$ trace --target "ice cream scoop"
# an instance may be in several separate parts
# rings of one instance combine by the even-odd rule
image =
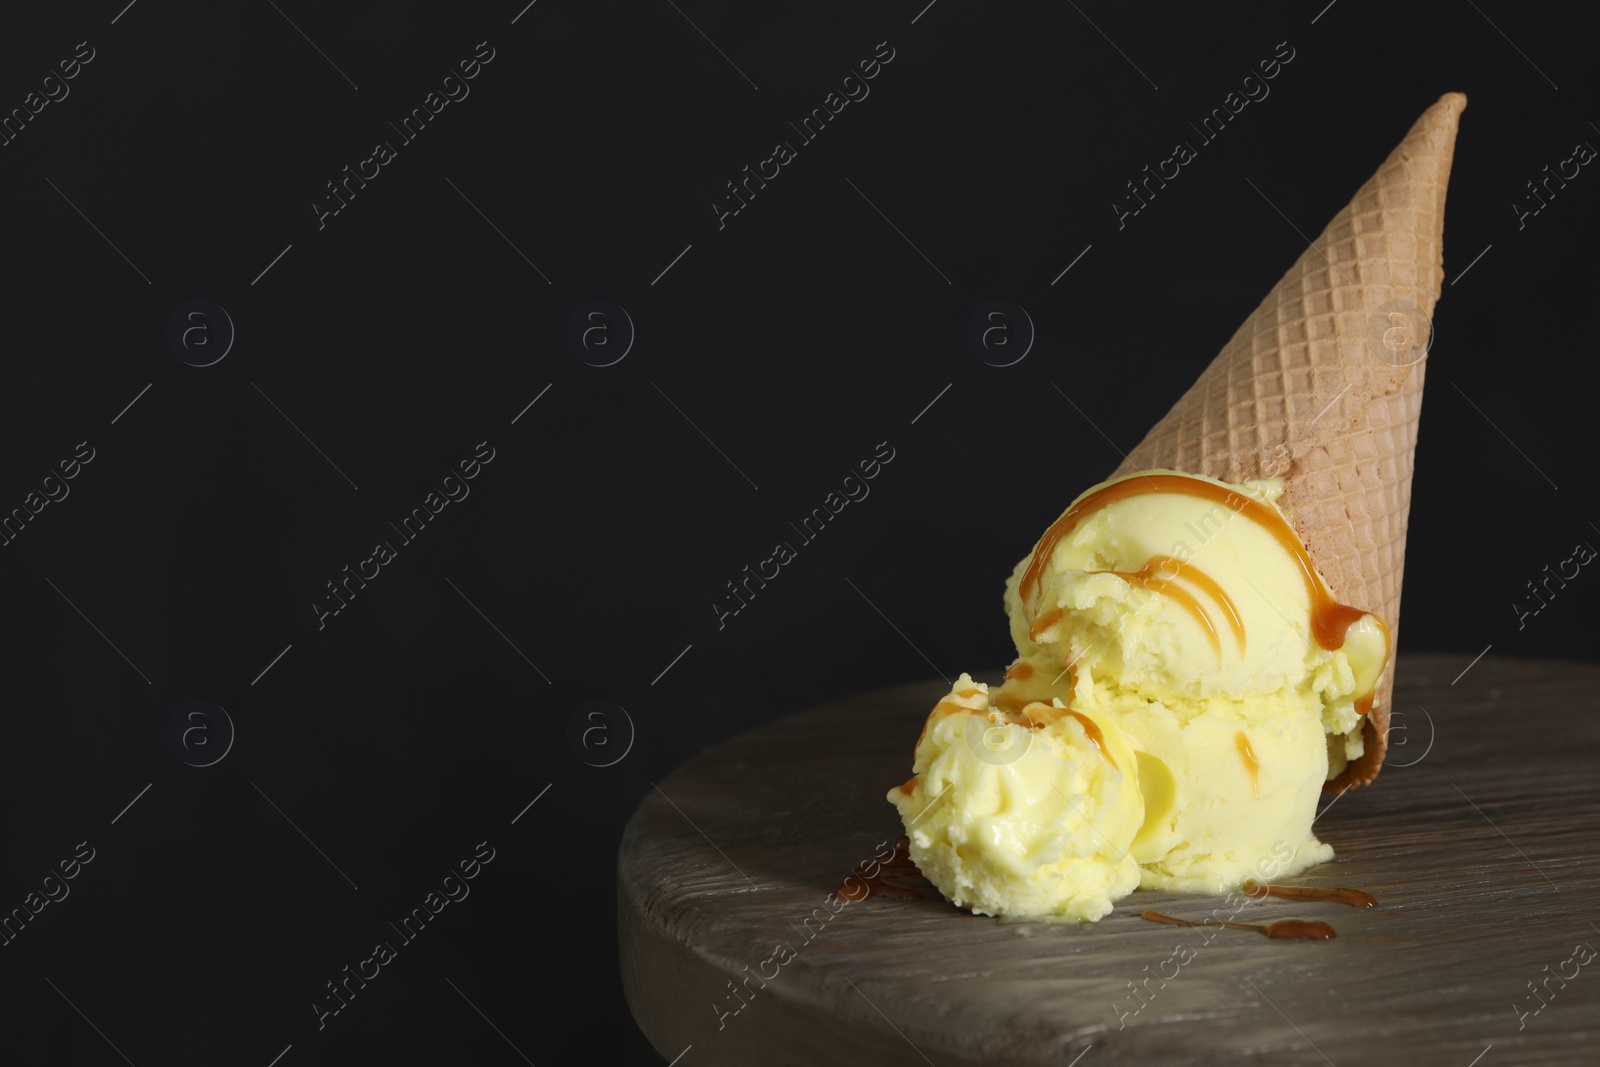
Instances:
[[[1143,801],[1137,786],[1135,753],[1118,727],[1109,719],[1064,707],[1061,701],[1027,703],[1015,712],[993,706],[988,686],[963,675],[930,715],[915,750],[914,776],[889,794],[907,828],[912,860],[949,901],[982,914],[1095,921],[1112,910],[1113,903],[1140,884],[1139,866],[1128,852],[1143,821]]]
[[[1008,581],[1004,600],[1020,659],[1043,660],[1052,675],[1071,667],[1086,678],[1085,698],[1122,713],[1152,701],[1165,701],[1187,719],[1203,707],[1245,702],[1253,714],[1313,710],[1338,740],[1332,755],[1338,767],[1363,751],[1358,718],[1369,710],[1388,657],[1388,632],[1381,618],[1335,600],[1298,536],[1275,504],[1284,488],[1280,479],[1254,480],[1240,485],[1169,471],[1144,471],[1108,481],[1083,493],[1046,532]]]

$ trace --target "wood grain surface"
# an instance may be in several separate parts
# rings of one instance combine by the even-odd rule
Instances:
[[[1401,656],[1388,765],[1374,785],[1346,793],[1321,815],[1315,830],[1338,854],[1296,884],[1360,887],[1382,901],[1376,911],[1275,900],[1247,905],[1240,920],[1308,917],[1333,923],[1337,941],[1271,941],[1251,931],[1175,928],[1141,920],[1144,908],[1203,919],[1222,899],[1137,891],[1098,924],[1009,922],[958,911],[929,888],[922,899],[824,903],[850,872],[903,830],[884,793],[910,774],[911,748],[925,714],[947,689],[941,681],[905,686],[832,703],[760,727],[701,754],[651,790],[628,825],[619,852],[620,955],[625,987],[634,1016],[664,1059],[688,1067],[719,1065],[915,1065],[1292,1064],[1554,1065],[1600,1063],[1600,717],[1600,666],[1484,658],[1467,669],[1469,656]]]

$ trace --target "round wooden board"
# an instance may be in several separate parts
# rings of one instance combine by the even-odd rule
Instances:
[[[1340,796],[1315,827],[1338,855],[1299,883],[1364,888],[1383,903],[1377,911],[1279,901],[1252,904],[1240,919],[1306,916],[1332,922],[1337,941],[1274,942],[1248,931],[1176,928],[1140,920],[1147,907],[1203,919],[1220,900],[1138,890],[1095,925],[1005,922],[956,910],[930,889],[919,902],[875,897],[831,911],[824,902],[854,868],[903,831],[884,793],[909,775],[911,747],[926,713],[947,688],[941,681],[911,685],[831,703],[769,724],[700,754],[651,791],[629,823],[619,851],[620,956],[626,994],[635,1017],[662,1057],[683,1067],[855,1064],[1014,1067],[1122,1064],[1433,1064],[1484,1067],[1594,1063],[1600,1028],[1600,958],[1577,963],[1600,946],[1600,667],[1484,658],[1470,666],[1466,656],[1401,656],[1388,765],[1375,784]]]

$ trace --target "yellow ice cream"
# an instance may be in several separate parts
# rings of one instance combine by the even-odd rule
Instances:
[[[989,687],[964,674],[931,715],[915,750],[914,777],[889,793],[909,829],[911,858],[951,902],[982,914],[1095,920],[1112,911],[1113,902],[1139,885],[1139,867],[1128,851],[1143,820],[1143,802],[1136,784],[1134,752],[1118,728],[1101,716],[1064,709],[1060,703],[1029,702],[1020,712],[1001,711],[988,703]]]
[[[990,872],[1015,869],[982,834],[970,834],[965,788],[982,775],[951,776],[949,792],[924,814],[898,789],[890,793],[908,827],[913,857],[948,899],[971,907],[976,885],[989,887],[982,910],[994,914],[1099,917],[1103,903],[1132,890],[1121,873],[1130,857],[1144,887],[1215,893],[1239,885],[1265,857],[1294,853],[1277,871],[1290,876],[1333,855],[1310,831],[1322,785],[1362,752],[1361,721],[1388,661],[1388,632],[1378,617],[1335,603],[1298,538],[1274,504],[1283,487],[1277,478],[1235,485],[1169,471],[1146,471],[1093,487],[1076,500],[1011,574],[1004,599],[1018,656],[1002,686],[962,703],[976,713],[1016,716],[1033,701],[1054,702],[1099,724],[1109,750],[1123,744],[1133,751],[1123,775],[1139,798],[1137,817],[1114,818],[1102,809],[1124,802],[1125,783],[1115,791],[1091,783],[1089,819],[1136,828],[1123,859],[1112,853],[1105,872],[1081,873],[1096,857],[1084,852],[1072,868],[1078,888],[1054,885],[1054,907],[1040,910],[1040,896]],[[916,771],[951,759],[950,746],[930,746],[936,709],[916,753]],[[1038,760],[1028,773],[1045,773],[1056,764]],[[1065,781],[1057,789],[1079,801]]]

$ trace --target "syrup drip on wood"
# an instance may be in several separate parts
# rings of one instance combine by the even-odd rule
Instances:
[[[901,899],[914,900],[922,898],[921,888],[907,880],[913,879],[924,884],[926,880],[910,858],[908,836],[902,835],[894,844],[893,854],[888,861],[880,864],[870,860],[860,864],[855,872],[847,878],[835,894],[841,901],[860,902],[875,894]],[[877,872],[869,876],[864,872],[873,866],[877,866]]]
[[[1268,897],[1301,901],[1328,902],[1363,908],[1374,908],[1379,906],[1377,899],[1369,894],[1355,889],[1346,888],[1271,885],[1259,883],[1253,880],[1246,880],[1240,888],[1244,894],[1258,899]]]
[[[1231,928],[1252,930],[1272,939],[1321,940],[1336,938],[1337,934],[1333,927],[1320,921],[1296,919],[1284,919],[1262,924],[1213,920],[1210,924]],[[1142,918],[1149,921],[1188,927],[1199,927],[1209,924],[1174,917],[1152,910],[1142,912]]]

